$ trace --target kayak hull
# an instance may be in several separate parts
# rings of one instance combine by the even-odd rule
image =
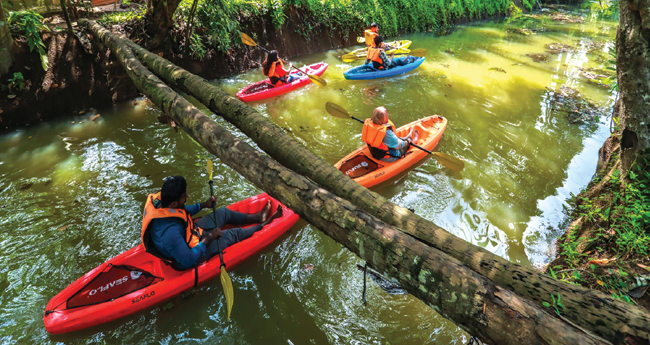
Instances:
[[[268,79],[252,84],[237,92],[236,96],[242,101],[246,102],[257,101],[272,97],[281,95],[312,83],[312,82],[308,77],[303,75],[302,77],[295,80],[291,83],[279,86],[273,86]],[[328,63],[320,62],[312,65],[305,66],[301,68],[305,73],[318,76],[322,75],[328,67]],[[294,70],[289,74],[300,75],[300,71]]]
[[[145,251],[141,244],[111,259],[92,270],[71,284],[49,301],[44,317],[44,323],[47,331],[52,334],[61,334],[80,330],[109,322],[155,306],[176,296],[185,291],[193,288],[195,284],[195,269],[179,271]],[[106,302],[84,306],[68,308],[68,303],[102,273],[120,265],[127,265],[136,269],[140,269],[162,279],[146,287]],[[273,221],[248,239],[226,248],[223,252],[224,259],[229,269],[266,247],[292,227],[299,218],[293,211],[283,206],[283,216]],[[271,200],[274,211],[280,203],[264,193],[228,206],[232,210],[248,213],[259,212],[266,204],[267,200]],[[198,266],[198,285],[210,280],[220,274],[220,256],[216,255]],[[127,273],[123,278],[116,280],[116,284],[128,283],[129,278]],[[111,285],[106,288],[113,288],[112,281]]]
[[[335,164],[335,167],[345,174],[349,176],[362,185],[368,188],[389,180],[428,156],[429,154],[412,146],[404,157],[394,162],[385,162],[373,158],[367,146],[368,145],[364,145],[348,155]],[[414,143],[430,151],[436,147],[442,136],[447,126],[447,119],[437,115],[433,115],[410,123],[401,127],[396,130],[396,135],[400,137],[404,137],[408,135],[409,131],[413,128],[418,132],[418,139]]]
[[[399,66],[386,70],[377,70],[372,67],[372,63],[356,67],[349,70],[344,73],[345,79],[354,80],[366,80],[390,77],[406,73],[416,69],[424,62],[425,58],[423,57],[418,57],[415,61],[403,66]],[[406,57],[393,59],[397,61],[405,59]]]
[[[395,47],[395,49],[390,49],[385,52],[389,55],[399,50],[403,51],[408,49],[413,41],[407,40],[396,40],[398,41],[386,42],[386,44],[390,46]],[[350,56],[354,55],[357,59],[365,59],[367,56],[367,47],[363,48],[359,48],[345,55]]]

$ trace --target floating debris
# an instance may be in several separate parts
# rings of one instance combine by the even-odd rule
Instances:
[[[304,270],[309,271],[313,270],[314,266],[313,264],[306,264],[303,268]]]
[[[450,48],[448,49],[447,49],[443,52],[445,52],[449,54],[454,55],[454,51]]]
[[[498,67],[491,67],[493,68],[489,68],[489,70],[492,70],[498,72],[505,73],[507,72],[503,69]]]
[[[553,92],[551,102],[551,106],[553,110],[565,113],[568,120],[571,124],[595,121],[599,121],[600,117],[605,117],[607,112],[606,108],[599,107],[594,103],[582,96],[578,90],[565,86],[561,86],[559,90],[548,89]]]
[[[70,227],[69,223],[68,225],[65,225],[57,229],[59,231],[63,231]]]
[[[545,45],[546,51],[547,53],[552,54],[559,55],[557,54],[563,53],[572,52],[576,50],[577,49],[573,46],[569,45],[560,43],[551,43]]]
[[[26,190],[32,187],[33,183],[28,183],[26,184],[25,184],[18,189],[22,190]]]
[[[584,49],[589,53],[603,52],[604,47],[605,49],[606,42],[602,41],[597,41],[586,39],[581,39],[576,41],[576,45],[583,49]]]
[[[544,54],[538,54],[534,53],[536,54],[527,54],[525,55],[532,58],[534,62],[548,62],[548,55]]]
[[[508,28],[504,31],[507,33],[511,33],[527,36],[531,35],[535,33],[534,31],[526,28]]]

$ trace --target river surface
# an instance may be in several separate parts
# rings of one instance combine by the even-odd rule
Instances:
[[[48,300],[87,271],[140,243],[141,212],[146,195],[160,187],[165,176],[182,174],[189,180],[188,202],[204,201],[209,195],[205,166],[208,153],[183,133],[156,122],[159,111],[144,99],[107,109],[92,110],[0,135],[0,343],[42,344],[62,342],[72,344],[172,343],[243,344],[466,344],[469,335],[411,295],[389,295],[369,279],[367,307],[361,301],[363,277],[357,266],[364,262],[303,220],[267,249],[229,271],[236,291],[231,323],[225,322],[223,292],[218,279],[203,286],[191,297],[174,299],[171,309],[158,308],[87,331],[61,336],[49,336],[43,325],[43,312]],[[346,81],[341,73],[351,66],[340,61],[341,49],[296,58],[297,65],[326,61],[330,65],[324,76],[328,87],[312,85],[286,95],[252,105],[328,162],[334,163],[360,145],[361,124],[327,115],[324,102],[336,102],[358,117],[369,118],[375,106],[385,105],[397,127],[432,113],[444,116],[450,121],[437,150],[463,158],[467,165],[462,173],[452,173],[430,158],[392,182],[373,189],[464,239],[511,261],[540,268],[554,256],[554,240],[565,231],[567,199],[587,185],[596,168],[598,149],[609,134],[609,117],[591,123],[571,124],[552,99],[561,86],[573,87],[599,106],[611,109],[615,96],[608,89],[588,83],[581,75],[585,68],[604,68],[615,39],[616,21],[597,19],[584,13],[585,23],[566,23],[539,17],[511,23],[488,21],[459,26],[444,37],[425,32],[399,38],[413,40],[412,48],[428,48],[425,63],[416,71],[398,77],[368,81]],[[218,160],[215,166],[219,207],[262,192]],[[257,69],[217,83],[230,93],[264,77]],[[550,43],[563,43],[574,47],[558,54],[547,54],[548,62],[535,62],[526,54],[543,54]],[[545,30],[528,35],[505,31],[523,26]],[[245,137],[216,115],[211,116],[241,137]]]

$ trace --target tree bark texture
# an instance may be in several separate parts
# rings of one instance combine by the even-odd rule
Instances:
[[[617,104],[621,127],[622,169],[628,171],[632,163],[639,158],[648,157],[650,150],[650,0],[620,0],[619,5],[619,26],[617,34],[617,77],[619,86],[620,100]]]
[[[14,41],[10,31],[9,26],[6,21],[3,7],[1,2],[0,5],[0,76],[6,74],[13,63],[13,51]]]
[[[566,309],[562,313],[564,317],[606,339],[615,343],[622,343],[625,335],[650,341],[650,315],[644,310],[616,299],[597,291],[559,281],[531,268],[512,263],[482,248],[467,242],[453,235],[429,221],[389,201],[352,180],[288,135],[282,129],[250,107],[202,78],[192,74],[130,41],[125,41],[149,68],[168,82],[176,85],[236,126],[256,142],[259,147],[280,163],[317,183],[340,197],[346,199],[376,217],[402,230],[425,244],[436,248],[453,257],[496,284],[511,290],[541,307],[544,302],[552,302],[551,294],[560,295]]]
[[[94,38],[104,43],[116,56],[138,88],[200,144],[240,174],[299,214],[303,218],[368,262],[372,268],[386,273],[414,295],[466,330],[490,344],[607,344],[607,342],[550,314],[538,306],[495,284],[485,277],[473,271],[461,262],[370,215],[344,199],[338,197],[305,178],[286,168],[225,130],[161,81],[142,65],[122,39],[93,22],[82,20],[80,24],[85,25],[93,32]]]
[[[150,37],[147,41],[147,47],[151,49],[156,48],[162,44],[173,24],[173,16],[181,0],[147,0],[147,10],[145,18],[145,29],[148,36]]]

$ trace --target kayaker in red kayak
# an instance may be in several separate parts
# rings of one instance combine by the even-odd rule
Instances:
[[[372,62],[374,69],[381,70],[393,68],[393,67],[406,65],[414,61],[408,56],[403,59],[394,60],[394,52],[389,59],[385,51],[385,46],[383,38],[380,34],[374,37],[375,47],[369,47],[367,53],[366,64]]]
[[[218,209],[213,213],[201,218],[195,222],[190,217],[204,208],[211,208],[216,199],[211,197],[203,203],[186,206],[187,192],[187,182],[182,176],[173,176],[166,179],[159,193],[148,195],[143,215],[142,234],[142,240],[146,251],[164,260],[171,261],[172,266],[178,269],[188,269],[198,263],[206,260],[218,253],[217,241],[222,251],[227,247],[250,237],[274,219],[282,216],[282,209],[280,206],[273,215],[269,215],[271,205],[270,200],[260,213],[249,214],[232,211],[224,207]],[[246,228],[234,228],[222,231],[221,228],[226,225],[257,224]]]
[[[395,133],[395,126],[389,119],[389,115],[385,107],[377,107],[373,112],[372,118],[365,120],[362,132],[362,139],[368,146],[373,158],[388,162],[393,162],[403,157],[409,149],[412,142],[416,140],[418,135],[412,128],[408,135],[404,138],[398,137]]]
[[[265,76],[268,76],[270,81],[273,86],[279,83],[282,85],[292,82],[295,78],[290,72],[292,67],[292,63],[289,63],[289,68],[284,70],[284,60],[278,58],[278,52],[275,50],[271,50],[266,58],[263,63],[263,72]]]
[[[378,34],[378,24],[376,23],[371,23],[371,28],[364,31],[364,33],[365,43],[367,47],[376,47],[375,42],[374,44],[374,39]]]

